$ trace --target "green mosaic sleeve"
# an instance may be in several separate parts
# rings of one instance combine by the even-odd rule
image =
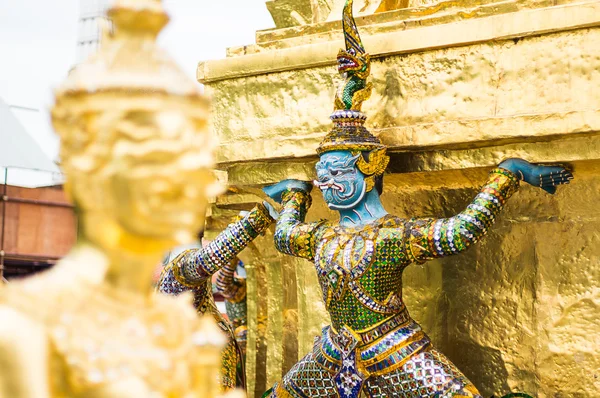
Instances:
[[[406,230],[405,242],[408,246],[407,251],[414,262],[423,262],[429,259],[460,253],[482,238],[493,223],[506,202],[519,187],[519,178],[511,172],[497,167],[491,172],[488,180],[474,200],[464,211],[453,217],[446,219],[425,219],[409,221]]]
[[[311,198],[309,194],[300,190],[288,190],[282,196],[282,203],[283,207],[276,225],[275,237],[274,238],[276,248],[283,253],[312,260],[314,260],[314,253],[317,233],[323,222],[311,223],[304,223],[307,211],[311,204]]]
[[[240,220],[231,224],[211,242],[204,248],[196,250],[191,250],[174,265],[173,270],[175,279],[183,285],[194,286],[205,280],[230,262],[252,241],[272,224],[274,220],[264,205],[260,204]]]

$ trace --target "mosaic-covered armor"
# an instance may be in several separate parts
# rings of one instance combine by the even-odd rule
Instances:
[[[355,330],[365,330],[397,313],[405,313],[401,292],[402,271],[409,264],[461,252],[483,237],[508,198],[518,189],[519,179],[510,172],[499,168],[491,172],[488,181],[474,200],[465,210],[456,216],[446,219],[402,219],[389,214],[368,224],[348,227],[329,222],[303,223],[310,201],[308,194],[302,191],[290,190],[283,194],[283,209],[276,227],[275,242],[277,249],[287,254],[305,258],[315,263],[323,293],[323,297],[331,317],[333,327],[339,331],[345,324]]]
[[[236,375],[238,367],[242,359],[242,355],[234,337],[234,330],[229,322],[225,320],[217,308],[212,292],[212,275],[233,263],[237,264],[238,260],[236,256],[253,240],[267,229],[274,221],[266,207],[260,203],[240,220],[231,224],[204,248],[185,250],[164,267],[157,285],[157,290],[162,293],[177,295],[185,291],[191,291],[194,297],[194,305],[197,311],[202,314],[208,313],[214,317],[220,327],[227,333],[229,341],[224,350],[222,357],[221,382],[223,388],[227,390],[236,387]]]
[[[302,398],[309,397],[353,398],[361,396],[418,398],[425,397],[480,397],[478,390],[448,359],[433,346],[429,338],[409,314],[402,299],[402,272],[408,265],[462,252],[485,235],[508,198],[518,189],[521,180],[554,194],[557,185],[568,183],[574,177],[562,167],[536,165],[520,159],[507,159],[491,172],[488,180],[471,204],[459,214],[447,219],[404,219],[388,214],[379,199],[383,189],[383,174],[390,159],[386,154],[387,147],[364,127],[366,117],[360,106],[370,96],[371,86],[366,80],[370,70],[370,58],[363,47],[352,13],[352,0],[347,0],[342,19],[346,48],[338,53],[338,69],[344,80],[337,91],[332,115],[333,127],[319,145],[314,185],[319,188],[328,207],[339,213],[339,221],[303,222],[311,201],[309,194],[312,187],[309,183],[296,180],[286,180],[264,189],[269,196],[283,205],[274,236],[276,247],[284,253],[308,259],[314,263],[331,323],[316,340],[312,351],[291,369],[265,396]]]
[[[506,201],[519,187],[519,179],[507,170],[495,169],[477,197],[463,212],[449,219],[405,219],[387,215],[373,222],[355,227],[347,227],[328,222],[307,224],[303,223],[310,201],[308,194],[298,190],[288,190],[282,195],[283,210],[277,224],[275,239],[276,247],[284,253],[305,258],[315,263],[326,306],[333,324],[325,328],[313,351],[305,359],[295,366],[275,390],[275,396],[292,396],[296,397],[333,396],[352,397],[363,388],[371,397],[389,397],[401,392],[408,397],[419,397],[439,392],[470,396],[478,392],[458,369],[433,347],[428,337],[411,318],[402,299],[402,271],[412,263],[461,252],[483,237]],[[324,381],[316,384],[308,375],[317,370]],[[318,384],[325,385],[325,378],[330,382],[330,388],[316,388]],[[415,379],[423,381],[419,384],[414,383]]]

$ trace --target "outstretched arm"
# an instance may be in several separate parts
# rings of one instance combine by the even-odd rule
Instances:
[[[314,252],[316,241],[316,236],[323,222],[313,223],[304,223],[306,214],[311,204],[311,198],[309,193],[312,187],[309,183],[295,180],[285,180],[263,190],[276,201],[281,203],[283,207],[278,219],[276,226],[276,230],[274,239],[276,248],[283,253],[312,260],[314,259]]]
[[[412,255],[414,261],[421,262],[434,258],[460,253],[485,236],[489,227],[494,223],[496,217],[506,202],[518,188],[521,180],[535,185],[531,182],[539,182],[539,187],[550,193],[554,193],[557,185],[569,183],[573,175],[561,167],[554,167],[535,165],[519,159],[509,159],[491,172],[488,180],[471,204],[461,213],[453,217],[445,219],[412,220],[407,226],[407,237],[406,242],[409,246],[407,251]]]
[[[184,286],[193,287],[203,282],[234,259],[244,248],[260,234],[265,231],[274,220],[267,209],[263,204],[259,204],[239,221],[231,224],[204,248],[186,251],[173,260],[165,269],[158,283],[158,291],[170,292],[173,280]],[[171,271],[173,275],[168,275]]]

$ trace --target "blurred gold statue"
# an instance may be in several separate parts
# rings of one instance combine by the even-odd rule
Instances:
[[[117,0],[109,12],[115,33],[108,33],[100,51],[87,62],[75,68],[63,86],[58,89],[52,116],[55,129],[60,133],[62,166],[67,178],[66,188],[77,208],[80,237],[73,251],[50,271],[0,288],[0,398],[92,397],[215,397],[219,390],[218,374],[221,348],[226,339],[210,317],[199,319],[191,304],[191,295],[171,297],[153,294],[151,276],[155,266],[169,247],[191,241],[203,222],[207,191],[213,185],[209,169],[212,163],[210,139],[206,127],[207,105],[195,86],[155,44],[156,36],[169,20],[160,2],[151,0]]]

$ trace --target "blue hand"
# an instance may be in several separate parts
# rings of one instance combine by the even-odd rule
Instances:
[[[308,182],[304,181],[297,180],[291,179],[287,179],[273,185],[263,188],[263,191],[277,203],[281,203],[282,199],[282,194],[286,191],[290,189],[298,189],[308,193],[312,190],[312,184]]]
[[[512,158],[502,162],[499,166],[516,174],[521,180],[526,182],[531,185],[539,187],[553,195],[556,191],[556,186],[569,183],[573,178],[573,173],[560,166],[547,166],[530,163],[522,159]]]

